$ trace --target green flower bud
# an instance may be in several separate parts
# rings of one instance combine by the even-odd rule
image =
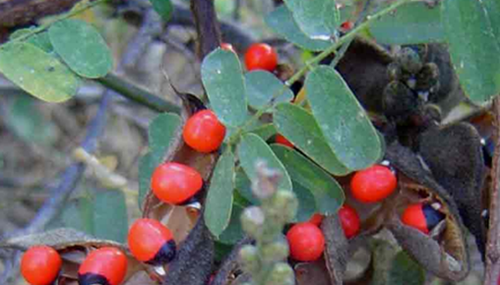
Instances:
[[[401,79],[402,73],[402,72],[401,68],[399,64],[395,62],[391,62],[387,67],[387,73],[390,80],[397,80]]]
[[[279,262],[274,265],[265,283],[265,285],[282,285],[287,284],[293,285],[295,280],[294,273],[293,269],[290,266],[290,265],[284,262]]]
[[[270,262],[283,261],[288,257],[289,253],[289,247],[288,243],[286,239],[283,235],[281,235],[273,241],[269,243],[262,246],[261,252],[262,260],[265,262]]]
[[[255,196],[260,199],[265,199],[271,197],[277,190],[280,179],[281,180],[282,176],[280,172],[274,169],[270,169],[264,161],[260,161],[256,163],[256,169],[257,179],[253,181],[252,186],[252,191]]]
[[[261,234],[263,225],[265,220],[265,216],[263,212],[260,207],[254,206],[246,208],[243,212],[241,216],[241,222],[243,230],[251,237],[256,238]]]
[[[246,271],[252,273],[257,272],[260,268],[260,262],[259,260],[258,251],[256,247],[252,245],[245,245],[240,249],[239,254],[239,258],[242,265]]]
[[[298,201],[294,193],[290,191],[281,190],[277,192],[273,200],[273,208],[280,213],[280,215],[285,223],[287,222],[291,222],[294,218],[297,212],[298,208]]]
[[[397,55],[396,59],[402,68],[403,69],[410,73],[414,74],[418,73],[420,69],[421,69],[423,64],[419,54],[412,49],[407,47],[405,47],[400,50]]]

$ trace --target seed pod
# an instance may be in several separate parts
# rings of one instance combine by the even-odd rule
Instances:
[[[397,53],[396,58],[396,62],[398,62],[403,70],[413,74],[417,74],[419,72],[423,65],[422,61],[419,54],[411,48],[409,47],[404,47]]]
[[[437,182],[443,186],[456,202],[458,207],[459,212],[466,226],[475,237],[479,251],[484,255],[485,251],[486,233],[481,214],[483,210],[482,203],[481,191],[484,181],[485,168],[481,142],[481,138],[475,128],[471,125],[467,123],[461,123],[441,128],[433,128],[428,130],[420,136],[419,140],[420,150],[422,157],[429,167]]]
[[[438,202],[442,207],[440,211],[445,215],[443,225],[435,235],[436,240],[414,228],[405,225],[401,222],[397,213],[387,222],[387,226],[402,247],[406,251],[427,270],[438,277],[450,280],[457,281],[464,279],[470,271],[470,260],[464,233],[465,231],[455,203],[446,190],[423,168],[420,159],[410,150],[394,142],[387,148],[386,157],[398,171],[398,180],[401,194],[396,201],[401,204],[394,205],[394,209],[402,209],[402,203],[407,203],[406,196]]]

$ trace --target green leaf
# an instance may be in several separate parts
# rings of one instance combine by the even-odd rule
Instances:
[[[284,2],[293,14],[295,20],[302,31],[311,38],[316,39],[330,39],[336,31],[336,29],[340,23],[340,14],[337,6],[334,0],[310,0],[306,1],[302,0],[285,0]]]
[[[64,65],[54,57],[35,46],[29,43],[21,42],[12,42],[0,46],[0,71],[7,78],[27,92],[40,99],[49,102],[61,102],[69,99],[76,94],[79,84],[79,79]]]
[[[299,202],[299,205],[296,216],[293,222],[301,222],[308,221],[314,213],[318,212],[316,203],[315,198],[311,191],[299,183],[292,181],[294,192]]]
[[[329,47],[333,42],[330,40],[315,40],[311,39],[302,32],[297,24],[293,18],[292,12],[284,5],[278,7],[273,11],[266,16],[265,19],[266,24],[276,33],[280,35],[290,42],[304,49],[314,51],[321,51]]]
[[[207,55],[203,61],[201,68],[202,81],[214,111],[223,124],[230,126],[238,126],[244,123],[248,117],[247,110],[247,105],[246,92],[242,70],[240,63],[237,57],[233,52],[220,49],[219,48]]]
[[[244,134],[238,146],[238,154],[241,165],[248,177],[252,181],[257,179],[256,168],[256,163],[259,161],[265,161],[268,167],[280,171],[283,176],[278,187],[284,190],[292,191],[292,185],[290,177],[285,168],[281,162],[262,138],[254,134]]]
[[[71,201],[64,208],[61,215],[62,225],[64,227],[70,227],[91,235],[94,235],[94,223],[93,212],[94,208],[91,199],[87,197],[83,197]]]
[[[150,189],[151,177],[155,169],[161,161],[158,160],[158,157],[154,157],[151,152],[149,152],[140,158],[138,163],[139,171],[138,176],[139,174],[139,188],[138,201],[138,205],[141,210],[144,202],[144,199],[148,193]]]
[[[276,133],[276,129],[274,125],[270,123],[266,124],[264,124],[256,128],[248,130],[251,132],[259,136],[264,140],[266,140],[268,139]]]
[[[205,221],[208,228],[215,237],[218,237],[225,229],[229,225],[232,210],[233,198],[233,192],[235,185],[234,155],[228,148],[219,159],[213,173],[209,190],[207,195],[204,213]]]
[[[318,124],[311,113],[300,107],[289,103],[282,103],[276,106],[276,110],[273,117],[273,121],[278,131],[288,139],[299,149],[303,152],[310,158],[330,173],[340,176],[345,175],[351,171],[341,164],[329,146]]]
[[[160,163],[167,151],[175,141],[176,135],[181,132],[182,124],[182,119],[178,115],[171,113],[164,113],[157,116],[150,124],[148,129],[149,147],[153,157]]]
[[[148,130],[149,147],[150,151],[139,159],[139,193],[138,200],[139,208],[142,209],[143,201],[150,189],[150,179],[155,169],[163,160],[168,151],[177,140],[182,127],[182,120],[178,115],[170,113],[164,113],[157,116],[150,124]]]
[[[244,208],[238,204],[234,204],[233,207],[229,224],[222,234],[219,237],[219,241],[224,244],[234,244],[243,238],[244,234],[241,225],[240,218]]]
[[[260,205],[260,200],[256,198],[253,194],[251,187],[251,182],[247,175],[245,173],[242,168],[240,168],[236,171],[235,186],[236,189],[240,195],[252,204],[256,205]]]
[[[328,66],[320,66],[308,74],[305,85],[313,114],[317,121],[328,143],[341,163],[350,169],[354,170],[366,168],[375,163],[380,156],[381,148],[380,142],[378,136],[365,111],[340,75],[332,68]]]
[[[273,102],[289,102],[294,96],[292,91],[286,86],[275,76],[271,73],[267,71],[257,70],[245,74],[245,81],[247,92],[248,102],[250,106],[256,109],[261,109],[271,102],[272,99],[275,98]]]
[[[171,2],[171,0],[149,0],[152,4],[154,10],[161,16],[164,21],[168,21],[171,17],[174,8]]]
[[[26,41],[38,47],[44,51],[48,53],[52,52],[53,48],[51,43],[47,32],[40,32],[42,33],[37,33],[32,35],[26,39]],[[9,37],[10,40],[15,39],[19,37],[33,32],[35,28],[36,27],[29,27],[31,28],[27,28],[19,29],[12,33]]]
[[[74,19],[62,20],[51,25],[48,31],[51,43],[55,51],[74,72],[83,77],[92,78],[97,78],[102,77],[112,70],[113,66],[113,60],[111,52],[103,38],[95,28],[83,21]]]
[[[42,145],[49,146],[53,144],[57,140],[58,136],[57,128],[54,123],[43,116],[35,105],[35,101],[34,97],[21,95],[15,98],[7,112],[5,119],[8,124],[18,136],[27,141],[38,143]]]
[[[275,144],[272,145],[272,149],[277,156],[284,164],[288,172],[293,179],[294,185],[297,183],[310,191],[314,196],[316,203],[316,209],[323,214],[329,214],[336,213],[337,211],[343,203],[345,198],[342,187],[330,175],[303,156],[294,150],[280,145]]]
[[[120,190],[102,190],[95,192],[94,201],[94,229],[95,237],[104,239],[113,240],[122,243],[126,241],[128,230],[128,219],[125,196]]]
[[[477,102],[482,102],[487,100],[498,94],[500,90],[500,56],[499,29],[498,25],[500,21],[498,19],[500,12],[499,5],[493,0],[485,0],[483,1],[444,1],[442,4],[442,20],[446,38],[449,45],[449,50],[453,65],[463,88],[468,97]]]
[[[386,14],[370,26],[370,32],[376,39],[378,43],[399,45],[410,44],[415,44],[433,42],[440,42],[444,41],[444,33],[441,21],[440,3],[433,7],[425,2],[409,2],[397,8],[394,12]]]
[[[421,266],[418,264],[404,251],[399,251],[396,255],[392,262],[392,265],[389,272],[389,282],[386,284],[393,285],[405,284],[410,285],[421,285],[425,283],[425,273]]]

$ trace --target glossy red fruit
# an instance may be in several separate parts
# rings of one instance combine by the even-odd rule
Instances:
[[[221,46],[220,44],[221,49],[234,52],[235,53],[236,53],[233,46],[231,44],[227,43],[221,43]]]
[[[196,113],[187,120],[183,130],[183,139],[190,147],[198,151],[198,152],[207,153],[213,152],[219,148],[223,141],[226,133],[226,128],[218,119],[214,112],[210,110],[203,110]]]
[[[245,64],[248,71],[255,70],[266,70],[272,72],[276,68],[278,61],[278,55],[274,49],[270,45],[263,43],[255,43],[249,47],[245,54]]]
[[[313,224],[319,227],[321,224],[324,217],[323,215],[319,213],[315,213],[308,221],[308,222]]]
[[[161,200],[167,203],[174,204],[180,204],[186,201],[195,195],[202,188],[203,182],[201,175],[194,169],[188,166],[179,163],[171,162],[167,162],[158,166],[153,173],[151,180],[151,188],[154,194]]]
[[[360,228],[360,219],[358,214],[355,209],[347,205],[343,205],[339,210],[338,214],[345,235],[348,239],[353,237],[359,232]]]
[[[275,142],[282,145],[290,147],[290,148],[294,148],[294,145],[287,139],[282,135],[281,134],[277,134],[275,137]]]
[[[444,214],[434,209],[430,205],[421,203],[417,203],[408,206],[403,213],[401,219],[404,224],[415,228],[426,234],[428,234],[432,229],[435,226],[444,219]]]
[[[21,261],[21,274],[30,285],[49,285],[55,280],[61,268],[62,262],[61,258],[58,252],[51,247],[42,245],[40,246],[34,246],[28,249],[24,254]]]
[[[173,235],[170,230],[158,221],[151,219],[144,218],[136,220],[130,229],[128,235],[128,244],[131,252],[137,260],[154,265],[160,265],[168,263],[175,257],[176,251],[176,244],[173,238]]]
[[[346,32],[352,29],[354,26],[353,22],[349,21],[346,21],[342,23],[340,27],[341,27],[342,31]]]
[[[120,250],[113,247],[103,247],[90,252],[81,265],[78,271],[79,285],[91,285],[95,284],[118,285],[123,281],[127,271],[127,256]]]
[[[350,184],[353,196],[358,200],[362,202],[369,203],[381,201],[392,193],[396,189],[397,183],[396,175],[387,167],[380,165],[374,165],[366,169],[356,172],[353,177]]]
[[[294,259],[300,261],[313,261],[319,258],[323,254],[325,241],[324,236],[322,232],[316,225],[306,222],[298,223],[291,227],[287,234],[287,239],[289,244],[290,250],[290,256]]]

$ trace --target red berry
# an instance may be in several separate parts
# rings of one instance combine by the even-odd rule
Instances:
[[[290,254],[293,259],[300,261],[313,261],[319,258],[322,254],[324,250],[324,246],[325,242],[324,236],[322,232],[316,225],[306,222],[294,224],[287,234],[287,238],[290,248]]]
[[[221,43],[220,45],[221,49],[234,52],[235,53],[236,53],[233,46],[231,44],[227,43]]]
[[[201,175],[194,169],[188,166],[179,163],[171,162],[160,164],[155,170],[151,179],[151,188],[154,194],[161,200],[167,203],[176,204],[180,204],[186,201],[196,194],[202,188],[203,182]]]
[[[435,210],[431,206],[427,204],[417,203],[408,206],[403,213],[401,219],[404,224],[415,228],[426,234],[428,234],[432,228],[444,219],[444,214]]]
[[[245,54],[245,64],[248,71],[255,70],[263,70],[272,71],[276,68],[278,61],[278,55],[274,49],[270,45],[263,43],[256,43],[251,45]]]
[[[354,236],[359,232],[360,228],[360,220],[356,210],[347,205],[343,205],[339,210],[338,214],[341,222],[341,225],[345,234],[345,235],[348,239]]]
[[[131,252],[137,260],[154,265],[160,265],[168,263],[175,257],[176,251],[176,245],[173,239],[173,235],[170,230],[158,221],[151,219],[143,218],[135,221],[129,231],[128,238],[128,244]]]
[[[350,21],[346,21],[342,23],[341,26],[340,26],[343,31],[346,32],[352,29],[354,25],[353,22]]]
[[[203,110],[196,113],[187,120],[183,130],[183,137],[185,142],[192,148],[203,153],[209,153],[218,149],[223,142],[226,132],[226,128],[218,119],[214,112],[210,110]]]
[[[80,266],[78,273],[79,285],[86,285],[101,284],[118,285],[123,281],[127,271],[127,258],[125,254],[117,248],[111,247],[104,247],[92,251],[86,258]]]
[[[34,246],[28,249],[24,254],[21,261],[21,274],[29,284],[36,285],[49,285],[55,280],[60,270],[62,263],[59,253],[51,247],[41,245],[43,246]]]
[[[351,181],[351,192],[356,199],[362,202],[368,203],[381,201],[392,193],[396,189],[397,183],[396,175],[387,167],[379,165],[374,165],[366,169],[356,172]]]
[[[322,214],[316,213],[308,220],[308,222],[313,224],[319,227],[321,224],[324,217]]]
[[[290,147],[290,148],[294,148],[294,145],[287,139],[282,135],[281,134],[277,134],[275,137],[275,142],[282,145]]]

